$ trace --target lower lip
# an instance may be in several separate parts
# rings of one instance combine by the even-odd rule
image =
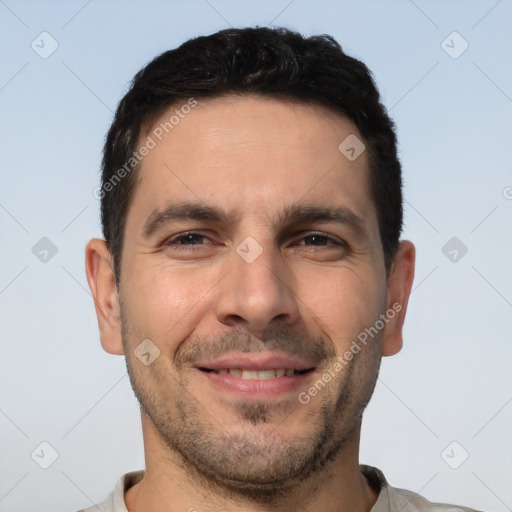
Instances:
[[[241,395],[247,398],[269,398],[281,395],[295,391],[300,387],[304,387],[305,383],[310,377],[313,371],[308,372],[291,376],[276,377],[272,379],[244,379],[228,374],[220,374],[212,372],[199,371],[216,387],[222,390]]]

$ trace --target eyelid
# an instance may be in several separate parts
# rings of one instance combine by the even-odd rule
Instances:
[[[325,238],[336,244],[345,246],[349,246],[348,245],[346,241],[334,235],[320,231],[304,231],[297,234],[300,235],[300,240],[302,240],[307,237],[317,235]]]
[[[200,245],[206,245],[204,244],[175,244],[176,240],[191,235],[195,235],[202,238],[205,238],[211,241],[211,239],[208,235],[204,234],[200,231],[188,230],[190,231],[181,232],[166,238],[162,244],[162,246],[166,246],[175,245],[185,247],[196,247]],[[307,237],[317,235],[323,237],[337,245],[348,247],[348,245],[346,241],[333,235],[320,231],[305,230],[297,233],[293,236],[293,240],[303,240]],[[310,246],[314,248],[319,246]]]
[[[189,235],[195,235],[199,237],[204,238],[211,240],[210,237],[205,234],[199,231],[189,230],[190,231],[181,232],[171,236],[165,239],[162,244],[163,246],[168,245],[174,244],[175,241],[179,239],[185,237]],[[175,244],[178,245],[182,245],[185,247],[188,245],[184,244]],[[190,246],[194,246],[192,243]]]

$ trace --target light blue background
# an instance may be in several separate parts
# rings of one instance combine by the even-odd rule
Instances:
[[[1,141],[0,214],[3,249],[0,253],[0,321],[2,337],[0,360],[0,510],[70,512],[104,499],[122,473],[144,467],[138,408],[127,379],[123,358],[105,354],[100,348],[94,310],[84,273],[84,246],[89,238],[100,235],[99,205],[92,192],[98,185],[102,142],[113,112],[134,73],[153,57],[193,36],[207,34],[229,26],[284,25],[307,34],[332,34],[348,53],[365,61],[374,73],[384,101],[397,125],[405,183],[406,212],[404,236],[417,246],[417,271],[405,328],[405,347],[399,355],[384,360],[378,387],[365,415],[360,461],[382,468],[391,484],[418,492],[430,499],[501,512],[512,508],[512,350],[511,335],[512,291],[512,199],[511,151],[512,131],[512,1],[276,1],[241,2],[218,0],[111,2],[99,1],[37,2],[2,0],[0,4],[1,73],[0,77]],[[60,46],[46,61],[31,49],[31,42],[43,31],[48,31]],[[469,453],[469,459],[456,470],[447,465],[440,453],[455,440]],[[30,456],[43,440],[53,445],[60,457],[45,471]],[[440,45],[451,32],[458,31],[470,46],[458,59],[452,59]],[[441,252],[443,245],[455,235],[469,248],[467,254],[455,264]],[[59,248],[52,260],[42,264],[30,250],[45,235]]]

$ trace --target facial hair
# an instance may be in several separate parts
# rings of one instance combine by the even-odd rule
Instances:
[[[373,392],[380,364],[379,341],[377,337],[355,357],[341,371],[338,379],[329,382],[329,389],[323,389],[308,412],[308,423],[301,434],[290,437],[283,436],[281,425],[296,408],[307,406],[294,403],[291,409],[289,400],[265,400],[238,401],[232,410],[242,428],[230,429],[222,424],[222,418],[215,418],[193,393],[193,384],[183,369],[203,356],[214,357],[232,351],[249,353],[267,350],[278,350],[293,355],[298,354],[316,362],[315,368],[321,369],[330,367],[335,359],[334,345],[329,341],[306,334],[295,332],[284,326],[268,330],[260,340],[247,333],[235,331],[213,340],[190,339],[183,342],[170,360],[162,357],[149,367],[144,367],[131,355],[135,344],[123,307],[121,313],[124,343],[128,370],[131,384],[143,412],[150,420],[163,444],[178,458],[194,480],[211,490],[232,497],[236,496],[259,503],[270,503],[289,496],[297,485],[320,471],[338,456],[346,442],[360,426],[362,414]]]

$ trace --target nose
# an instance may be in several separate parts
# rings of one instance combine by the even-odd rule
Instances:
[[[265,331],[273,321],[274,325],[279,322],[290,325],[297,321],[300,317],[299,300],[293,292],[293,277],[282,258],[279,250],[265,249],[254,261],[246,260],[235,252],[230,260],[231,268],[224,279],[219,284],[218,295],[215,308],[216,317],[219,322],[230,327],[240,327],[261,339]]]

